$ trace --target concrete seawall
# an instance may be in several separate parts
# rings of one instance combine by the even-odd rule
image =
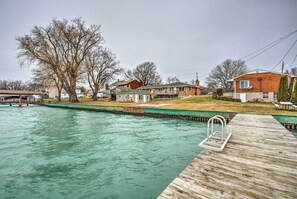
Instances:
[[[188,110],[163,109],[159,108],[151,108],[129,107],[107,106],[82,105],[78,104],[59,104],[45,103],[44,105],[48,107],[59,108],[64,108],[81,110],[85,110],[103,112],[108,112],[122,114],[126,114],[139,115],[156,117],[160,117],[177,118],[197,121],[206,122],[208,121],[208,119],[216,115],[221,115],[227,119],[227,121],[229,121],[237,114],[233,112],[208,111]]]

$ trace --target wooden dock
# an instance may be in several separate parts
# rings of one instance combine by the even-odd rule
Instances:
[[[293,135],[271,116],[263,115],[241,114],[237,114],[228,125],[227,129],[232,135],[223,152],[216,152],[204,149],[188,166],[161,194],[157,199],[182,198],[190,199],[197,198],[293,198],[297,199],[297,140]]]
[[[39,105],[43,105],[45,104],[41,101],[31,101],[23,100],[21,101],[0,101],[0,104],[4,105],[8,105],[12,106],[13,104],[16,105],[22,106],[22,105],[26,106],[25,105],[29,106],[29,104]]]

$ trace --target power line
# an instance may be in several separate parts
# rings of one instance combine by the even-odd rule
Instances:
[[[290,65],[287,69],[291,68],[293,65],[293,64],[295,61],[297,57],[297,53]]]
[[[277,43],[276,43],[268,48],[264,50],[252,57],[244,61],[247,62],[251,60],[265,52],[269,50],[270,49],[283,41],[285,41],[283,40],[281,41],[280,41]]]
[[[247,55],[239,59],[241,60],[250,56],[260,51],[263,51],[259,53],[252,57],[247,60],[246,61],[246,62],[254,58],[268,50],[278,44],[290,37],[292,35],[296,33],[297,31],[297,30],[294,31],[288,34],[273,42],[251,53],[250,53]]]
[[[283,57],[271,70],[272,71],[273,70],[284,60],[287,55],[291,50],[293,48],[297,41],[297,38],[292,45]]]

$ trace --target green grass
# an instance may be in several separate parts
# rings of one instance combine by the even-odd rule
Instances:
[[[211,95],[205,95],[201,96],[195,96],[182,99],[175,99],[153,100],[153,102],[157,102],[161,104],[168,104],[159,108],[171,109],[194,110],[217,111],[237,112],[246,113],[265,114],[274,115],[272,114],[279,115],[290,115],[297,116],[297,110],[278,110],[274,109],[274,106],[270,103],[246,103],[227,101],[213,99]],[[134,106],[138,103],[131,103],[110,101],[106,98],[96,101],[92,101],[92,99],[83,98],[79,98],[79,104],[93,105],[102,106]],[[46,101],[52,101],[52,103],[69,103],[68,99],[64,99],[60,102],[51,99]]]

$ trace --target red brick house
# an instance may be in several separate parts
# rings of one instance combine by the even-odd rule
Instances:
[[[243,102],[258,100],[268,102],[277,101],[277,94],[279,87],[281,77],[285,76],[288,74],[284,74],[270,71],[260,70],[255,70],[248,73],[239,76],[234,78],[233,79],[228,81],[229,82],[233,83],[233,98],[239,99]],[[289,76],[289,83],[288,81],[289,84],[291,80],[291,76]]]
[[[122,87],[127,88],[135,89],[141,87],[143,85],[142,82],[140,82],[136,80],[127,80],[129,81],[124,81],[117,84],[117,87],[122,88]]]

